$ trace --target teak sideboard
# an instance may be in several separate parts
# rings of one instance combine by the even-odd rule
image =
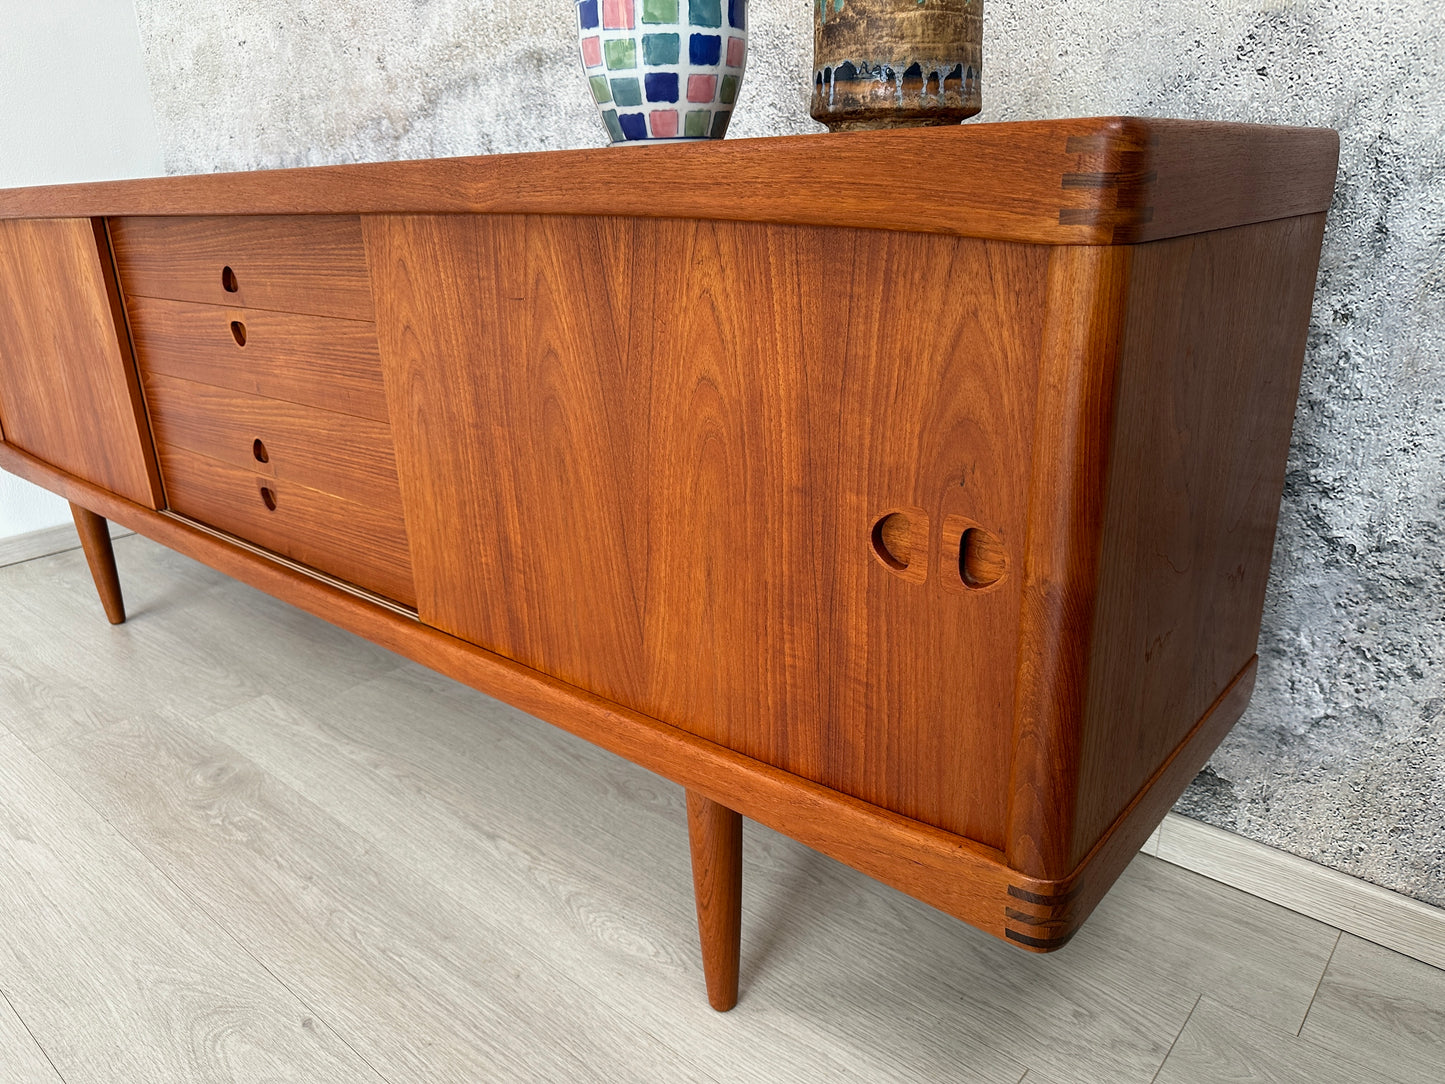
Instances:
[[[1329,130],[1114,118],[854,133],[131,181],[0,191],[0,466],[68,498],[108,617],[124,620],[107,518],[646,766],[685,787],[709,1001],[724,1010],[737,998],[742,816],[752,817],[1021,948],[1048,952],[1067,942],[1244,709],[1255,678],[1255,651],[1338,139]]]

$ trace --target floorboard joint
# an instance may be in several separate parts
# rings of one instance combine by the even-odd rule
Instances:
[[[1306,1022],[1317,998],[1335,954],[1343,937],[1343,931],[1340,931],[1337,935],[1334,945],[1331,950],[1304,1015],[1296,1032],[1297,1037],[1301,1036]]]
[[[66,1079],[54,1062],[49,1053],[34,1033],[29,1024],[14,1005],[9,996],[4,990],[0,988],[0,996],[23,1028],[62,1084],[66,1084]]]
[[[1188,1027],[1189,1023],[1203,998],[1203,992],[1196,999],[1194,1004],[1171,1044],[1160,1064],[1151,1078],[1151,1084],[1155,1084],[1160,1074],[1163,1070],[1180,1038]]]

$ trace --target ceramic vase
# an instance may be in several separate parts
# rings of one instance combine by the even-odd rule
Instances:
[[[981,111],[982,0],[814,0],[815,49],[811,116],[835,130],[954,124]]]
[[[581,58],[592,94],[613,144],[648,143],[722,138],[726,132],[739,91],[747,57],[746,0],[576,0]]]

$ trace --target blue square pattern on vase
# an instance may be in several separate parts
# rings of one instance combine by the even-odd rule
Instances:
[[[677,72],[650,72],[645,75],[646,98],[650,102],[677,102],[679,94],[679,78]]]
[[[579,40],[586,82],[613,143],[660,142],[689,139],[715,139],[723,137],[737,99],[746,59],[746,0],[577,0]]]
[[[692,34],[690,38],[689,59],[692,65],[717,65],[721,57],[721,48],[722,38],[717,35]]]
[[[647,139],[646,117],[643,113],[628,113],[619,115],[618,119],[625,139],[629,141]]]

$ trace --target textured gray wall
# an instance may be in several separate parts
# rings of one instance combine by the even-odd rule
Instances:
[[[1191,815],[1445,906],[1445,544],[1445,266],[1445,43],[1436,0],[1214,0],[985,1],[985,120],[1123,113],[1333,126],[1343,133],[1339,185],[1328,231],[1261,646],[1261,680],[1249,713],[1180,805]],[[343,0],[135,0],[167,170],[183,172],[598,145],[604,141],[576,64],[571,0],[415,0],[382,4]],[[749,136],[817,131],[807,113],[812,0],[753,0],[750,63],[732,135]]]

